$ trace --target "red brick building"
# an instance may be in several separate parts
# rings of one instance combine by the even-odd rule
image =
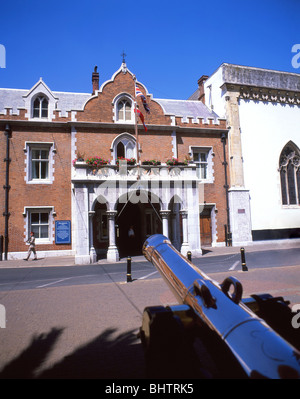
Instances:
[[[0,202],[3,216],[0,220],[0,235],[4,235],[4,251],[8,258],[23,258],[28,248],[26,242],[31,231],[35,231],[38,256],[53,256],[61,254],[74,254],[78,263],[89,263],[104,255],[113,262],[123,256],[138,252],[147,236],[161,231],[169,237],[176,247],[184,253],[190,249],[194,255],[200,255],[203,245],[225,245],[225,227],[228,223],[224,150],[227,155],[226,140],[227,136],[226,121],[204,106],[204,99],[194,101],[159,99],[153,97],[142,83],[138,81],[123,62],[119,70],[100,87],[97,69],[92,73],[92,93],[69,93],[53,91],[40,79],[31,90],[0,89],[0,160],[0,173],[1,181]],[[129,249],[128,229],[132,225],[136,235],[133,246]],[[135,101],[143,115],[146,131],[140,118],[136,118]],[[120,158],[138,160],[125,163]],[[136,94],[136,86],[143,96]],[[142,100],[146,101],[147,112]]]

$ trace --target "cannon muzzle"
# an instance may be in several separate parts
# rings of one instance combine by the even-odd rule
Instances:
[[[175,249],[167,237],[157,234],[148,238],[143,247],[143,254],[158,270],[178,301],[182,305],[185,316],[189,314],[194,323],[204,326],[215,336],[224,343],[227,349],[241,367],[245,376],[251,378],[268,378],[272,379],[293,378],[300,378],[300,352],[285,339],[272,329],[266,321],[259,317],[242,300],[243,287],[241,283],[233,277],[227,277],[221,285],[210,278]],[[148,338],[149,328],[144,325],[141,330],[145,342]],[[149,321],[153,316],[149,307],[146,311],[147,315],[145,319]],[[171,312],[173,307],[168,307],[167,313]],[[178,307],[174,312],[178,314]]]

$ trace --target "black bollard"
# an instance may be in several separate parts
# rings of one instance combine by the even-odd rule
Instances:
[[[241,255],[242,271],[248,271],[248,269],[246,265],[245,254],[245,250],[243,247],[240,249]]]
[[[3,235],[0,235],[0,261],[2,261],[3,255]]]
[[[130,282],[132,282],[131,269],[131,258],[129,255],[127,258],[127,283]]]
[[[192,255],[191,251],[188,251],[187,253],[187,257],[189,261],[192,261]]]

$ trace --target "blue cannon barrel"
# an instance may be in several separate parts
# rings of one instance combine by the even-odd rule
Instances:
[[[281,337],[263,320],[259,318],[244,304],[240,301],[242,296],[242,286],[233,276],[224,280],[223,284],[219,284],[210,278],[179,253],[172,245],[168,238],[160,234],[149,237],[145,242],[143,248],[143,254],[158,270],[179,302],[190,306],[199,318],[204,322],[225,342],[244,370],[250,378],[268,378],[272,379],[293,378],[300,378],[300,352]]]

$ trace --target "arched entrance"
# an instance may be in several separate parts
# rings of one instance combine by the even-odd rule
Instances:
[[[119,252],[120,258],[129,256],[142,255],[142,247],[147,237],[154,234],[162,233],[162,224],[160,216],[159,217],[160,204],[156,202],[155,203],[151,202],[151,197],[150,193],[144,191],[143,196],[139,196],[141,195],[137,189],[135,198],[140,197],[142,201],[136,202],[130,201],[130,195],[128,201],[124,203],[120,198],[116,208],[117,212],[115,224],[116,224],[116,231],[117,245]],[[134,238],[129,238],[129,231],[131,227],[134,232]]]
[[[139,204],[133,204],[129,202],[123,210],[124,204],[118,204],[117,211],[116,223],[117,235],[117,245],[119,252],[120,257],[131,256],[136,255],[141,253],[142,242],[141,241],[141,210]],[[134,236],[129,236],[129,231],[132,228]]]
[[[107,212],[107,208],[106,204],[101,203],[97,201],[94,208],[93,223],[93,246],[96,252],[97,259],[105,258],[107,251],[109,243],[109,229]]]

